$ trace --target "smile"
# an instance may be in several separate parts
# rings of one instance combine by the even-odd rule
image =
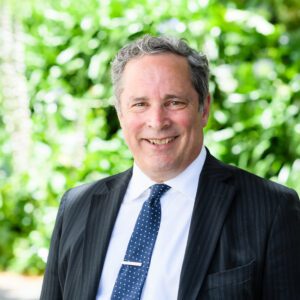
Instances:
[[[154,145],[163,145],[168,144],[175,140],[178,137],[176,136],[177,137],[172,137],[160,139],[145,139],[149,142]]]

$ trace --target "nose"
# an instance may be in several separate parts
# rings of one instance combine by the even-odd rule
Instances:
[[[154,106],[147,112],[149,113],[147,117],[147,126],[150,128],[158,130],[164,129],[169,127],[171,123],[170,117],[168,113],[164,107],[162,106]]]

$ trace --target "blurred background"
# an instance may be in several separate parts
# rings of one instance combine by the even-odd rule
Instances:
[[[156,35],[167,34],[186,39],[190,45],[207,54],[211,69],[210,90],[214,102],[209,124],[206,130],[205,141],[211,152],[220,159],[300,191],[300,4],[298,0],[248,0],[243,1],[191,0],[166,1],[156,0],[88,0],[84,1],[66,0],[0,0],[0,270],[32,275],[43,274],[47,258],[49,243],[60,199],[65,190],[82,183],[99,179],[126,169],[132,164],[131,156],[123,141],[115,111],[111,105],[112,91],[110,80],[110,62],[116,53],[123,45],[145,33]]]

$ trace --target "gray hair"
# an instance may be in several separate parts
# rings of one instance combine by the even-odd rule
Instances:
[[[199,100],[200,108],[203,107],[203,104],[209,93],[208,81],[209,79],[209,70],[208,61],[205,55],[191,48],[185,41],[171,37],[162,36],[160,37],[155,37],[148,35],[144,35],[143,37],[124,46],[117,54],[112,63],[111,74],[115,97],[115,106],[117,110],[119,107],[119,100],[122,89],[121,88],[121,81],[123,72],[127,63],[132,59],[146,55],[151,55],[168,52],[182,56],[186,58],[190,68],[191,74],[191,80],[193,85],[199,96]]]

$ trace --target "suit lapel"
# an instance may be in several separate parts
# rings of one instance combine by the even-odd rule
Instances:
[[[227,213],[234,195],[234,187],[228,183],[231,176],[230,171],[223,166],[208,152],[204,166],[200,176],[197,194],[195,202],[186,250],[180,278],[180,282],[178,296],[178,300],[188,299],[193,300],[197,298],[208,269]]]
[[[81,299],[95,299],[104,262],[106,253],[113,228],[119,209],[127,188],[127,186],[132,174],[132,169],[112,178],[109,182],[106,182],[101,192],[95,193],[92,197],[90,204],[90,208],[84,235],[83,259],[82,272],[82,292]]]

